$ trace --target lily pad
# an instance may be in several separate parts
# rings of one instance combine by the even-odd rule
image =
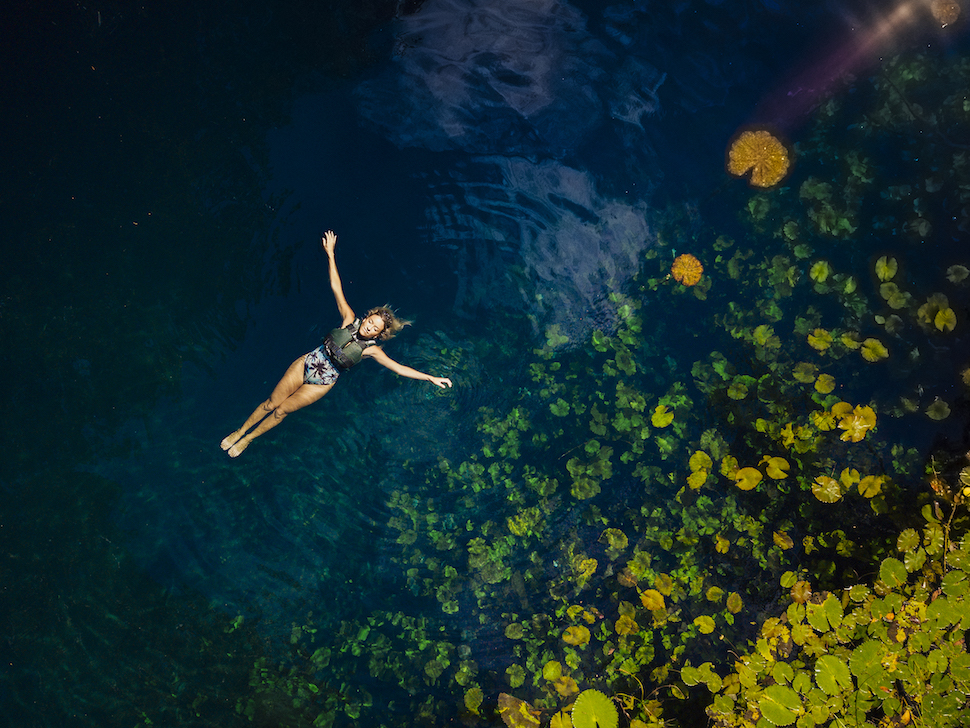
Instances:
[[[541,723],[529,703],[502,692],[498,699],[499,713],[508,728],[537,728]]]
[[[875,270],[877,277],[882,281],[888,281],[895,277],[898,269],[898,265],[896,259],[888,256],[882,256],[876,261]]]
[[[574,728],[614,728],[618,727],[619,717],[618,712],[612,700],[598,690],[584,690],[577,698],[573,706],[571,717]]]
[[[762,481],[763,477],[762,473],[755,468],[749,467],[739,469],[735,476],[736,485],[742,490],[748,491],[753,489]]]
[[[852,687],[852,678],[848,665],[840,658],[830,654],[821,656],[817,661],[815,667],[815,676],[818,686],[829,695],[835,695]]]
[[[766,720],[777,726],[784,726],[791,725],[803,711],[801,700],[798,694],[792,689],[782,685],[772,685],[767,688],[759,701],[758,706]]]
[[[888,357],[889,353],[885,346],[877,339],[873,338],[867,338],[863,343],[861,349],[862,356],[866,361],[875,362]]]

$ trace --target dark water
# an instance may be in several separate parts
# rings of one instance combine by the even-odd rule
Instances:
[[[105,2],[18,3],[3,29],[0,214],[5,236],[0,312],[5,403],[0,468],[0,715],[10,726],[248,725],[235,707],[248,693],[252,663],[263,657],[286,664],[292,629],[313,620],[321,631],[389,610],[426,618],[499,672],[507,653],[487,628],[443,616],[403,575],[392,494],[441,457],[457,463],[475,450],[480,407],[502,411],[532,384],[523,367],[551,325],[577,343],[616,324],[607,296],[631,283],[643,254],[658,244],[653,219],[668,205],[731,224],[736,209],[722,200],[724,149],[738,127],[764,122],[796,141],[843,71],[864,76],[889,54],[922,46],[941,56],[960,56],[959,37],[911,24],[873,40],[865,35],[893,6],[781,2],[381,2],[168,3],[161,7]],[[217,445],[269,392],[290,362],[313,347],[337,320],[318,238],[329,227],[339,234],[337,255],[348,299],[358,310],[389,301],[416,323],[387,348],[393,358],[457,382],[444,393],[371,366],[344,378],[325,400],[291,417],[233,461]],[[689,358],[699,342],[671,325],[671,344]],[[369,691],[380,704],[382,687],[364,674],[341,692]],[[485,497],[470,510],[485,514],[506,507]],[[439,513],[465,512],[440,492]],[[269,725],[304,725],[281,710]],[[580,517],[572,513],[557,528],[564,533]]]

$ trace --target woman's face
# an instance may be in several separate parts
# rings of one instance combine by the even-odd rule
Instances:
[[[364,319],[360,326],[359,331],[361,336],[366,339],[371,339],[375,338],[381,334],[385,327],[383,319],[378,314],[373,314]]]

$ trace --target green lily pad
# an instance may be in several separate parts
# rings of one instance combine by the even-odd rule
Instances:
[[[906,581],[908,574],[904,564],[897,559],[890,557],[882,562],[879,573],[881,581],[891,588],[897,587]]]
[[[612,700],[598,690],[585,690],[577,697],[572,710],[572,720],[574,728],[614,728],[618,727],[619,717],[618,712]]]
[[[830,695],[835,695],[852,687],[852,678],[848,665],[841,659],[833,655],[824,655],[817,660],[815,667],[815,674],[816,682],[823,691]]]
[[[764,716],[772,725],[783,726],[791,725],[803,711],[801,700],[798,694],[790,688],[780,685],[772,685],[767,688],[759,701],[759,708]]]

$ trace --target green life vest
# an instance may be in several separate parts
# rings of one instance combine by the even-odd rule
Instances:
[[[324,347],[327,354],[333,364],[343,372],[360,363],[364,349],[377,344],[375,340],[363,339],[357,336],[361,322],[359,318],[346,327],[332,329],[324,340]]]

